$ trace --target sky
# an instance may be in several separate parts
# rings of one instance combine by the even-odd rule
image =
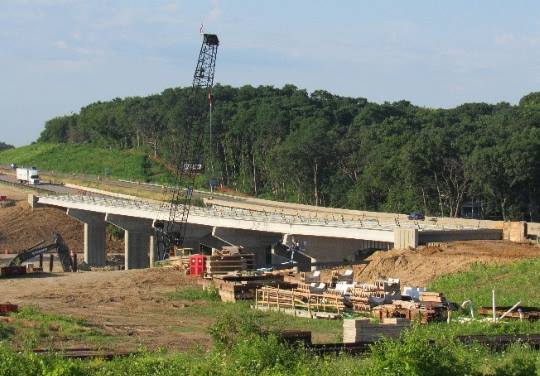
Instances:
[[[306,0],[177,0],[0,0],[0,141],[20,146],[36,140],[48,118],[77,112],[89,103],[131,96],[143,96],[161,92],[166,88],[190,85],[201,42],[199,31],[202,22],[205,32],[218,34],[220,39],[215,82],[232,86],[253,85],[272,85],[278,88],[289,82],[309,91],[321,89],[343,96],[362,97],[375,102],[407,100],[419,106],[451,108],[466,102],[517,103],[522,96],[540,89],[540,1],[464,0],[441,1],[437,0],[336,0],[332,1]]]

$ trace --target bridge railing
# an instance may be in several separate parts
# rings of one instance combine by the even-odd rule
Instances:
[[[376,219],[362,220],[348,220],[342,219],[331,220],[314,216],[283,214],[272,212],[263,213],[246,209],[219,207],[193,207],[189,210],[193,215],[204,217],[217,217],[240,220],[271,223],[283,223],[303,225],[309,225],[329,227],[369,229],[390,231],[397,227],[412,228],[417,228],[420,230],[445,230],[434,224],[401,224],[394,222],[382,222]],[[107,196],[91,195],[53,195],[47,196],[49,200],[68,203],[83,203],[106,207],[131,208],[157,214],[164,213],[168,213],[170,204],[166,203],[151,202],[143,199],[137,200],[131,200]]]

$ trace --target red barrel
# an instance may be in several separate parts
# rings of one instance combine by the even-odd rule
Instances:
[[[206,258],[204,255],[200,254],[194,254],[189,257],[189,266],[190,264],[189,272],[190,270],[190,275],[195,276],[201,276],[205,272],[206,266]]]

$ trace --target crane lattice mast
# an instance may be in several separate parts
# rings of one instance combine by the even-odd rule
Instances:
[[[193,130],[197,115],[188,117],[186,128],[176,158],[176,182],[169,205],[169,217],[167,222],[155,221],[154,226],[157,239],[157,257],[161,260],[168,258],[171,250],[175,247],[183,247],[187,225],[196,174],[202,170],[201,155],[201,143],[203,136],[203,132],[197,132]],[[214,80],[215,66],[219,40],[216,34],[203,34],[203,39],[195,71],[193,77],[193,82],[187,106],[196,107],[198,97],[203,94],[207,95],[211,107],[212,101],[212,89]],[[182,177],[189,183],[187,189],[179,188]],[[189,112],[194,108],[188,108]]]

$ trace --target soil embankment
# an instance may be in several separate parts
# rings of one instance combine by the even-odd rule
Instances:
[[[402,250],[380,251],[376,252],[367,258],[368,264],[354,267],[356,280],[365,281],[389,277],[401,279],[402,284],[416,286],[424,286],[439,276],[468,270],[473,263],[497,264],[508,263],[519,259],[540,257],[540,247],[528,244],[522,244],[505,241],[463,241],[444,244],[437,246],[421,247],[416,250]]]
[[[7,196],[8,199],[16,201],[14,206],[0,207],[0,254],[13,253],[29,248],[42,241],[46,244],[52,242],[54,233],[60,233],[70,249],[80,253],[83,249],[83,224],[66,214],[66,209],[50,207],[37,207],[32,209],[27,202],[28,193],[0,184],[0,195]],[[107,252],[123,252],[123,241],[107,237]]]

